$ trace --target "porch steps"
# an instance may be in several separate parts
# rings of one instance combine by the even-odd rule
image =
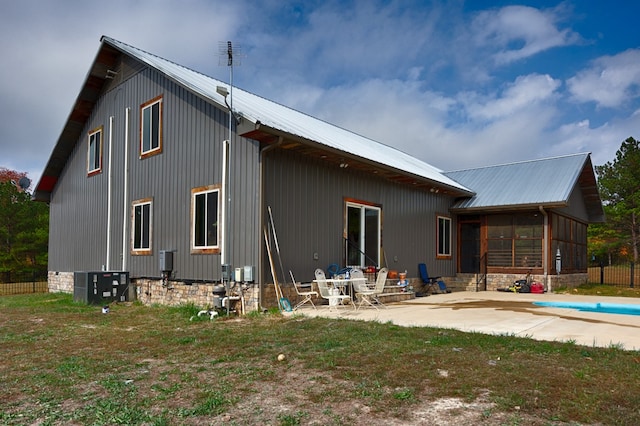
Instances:
[[[411,292],[389,292],[385,291],[385,292],[378,296],[382,303],[392,303],[404,301],[409,300],[415,298],[415,293]]]

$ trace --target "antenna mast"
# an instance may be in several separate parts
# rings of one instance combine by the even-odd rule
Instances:
[[[229,68],[229,90],[225,93],[224,88],[218,87],[217,92],[222,95],[229,110],[229,116],[228,127],[229,133],[227,141],[223,141],[222,188],[222,194],[221,198],[223,203],[221,211],[221,220],[223,227],[223,231],[221,237],[221,256],[222,278],[226,283],[226,292],[229,297],[229,288],[232,274],[231,243],[231,180],[232,150],[234,113],[233,112],[233,75],[234,55],[238,50],[237,45],[234,53],[234,47],[231,41],[219,43],[219,54],[220,61],[219,65],[223,65],[223,58],[226,58],[226,64]],[[227,313],[229,313],[229,302],[227,302]],[[230,98],[227,103],[227,96]]]

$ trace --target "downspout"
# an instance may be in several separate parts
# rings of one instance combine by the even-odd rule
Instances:
[[[110,262],[111,258],[110,254],[111,248],[111,237],[112,215],[112,156],[113,134],[113,128],[114,116],[109,116],[109,132],[108,171],[107,209],[106,252],[105,270],[109,271],[111,268]]]
[[[274,144],[266,146],[260,150],[259,169],[260,185],[259,196],[260,228],[258,232],[260,244],[259,243],[260,251],[260,255],[258,256],[259,286],[259,295],[258,302],[260,311],[264,313],[267,309],[263,307],[263,284],[264,280],[263,273],[263,261],[262,250],[265,246],[262,230],[265,222],[263,205],[264,195],[264,157],[267,152],[274,149],[282,144],[283,138],[279,137],[278,141]],[[256,127],[260,127],[258,122]]]
[[[548,281],[549,261],[548,251],[549,247],[549,221],[547,212],[544,210],[543,206],[539,206],[539,210],[542,214],[544,219],[543,226],[543,280],[547,291],[550,291],[550,286]]]
[[[128,195],[129,163],[128,161],[129,157],[129,136],[130,114],[130,109],[128,106],[125,110],[125,128],[124,151],[123,200],[123,220],[122,243],[122,271],[127,271],[128,264],[127,263],[128,256],[127,255],[127,226],[129,222],[128,219]]]
[[[221,197],[222,203],[220,215],[221,216],[220,220],[223,225],[223,230],[220,234],[221,259],[220,260],[222,266],[227,263],[227,222],[226,217],[227,219],[227,181],[228,145],[231,140],[223,140],[222,147],[222,174]]]

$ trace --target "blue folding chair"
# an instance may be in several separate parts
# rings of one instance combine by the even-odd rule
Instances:
[[[447,288],[445,283],[441,280],[442,276],[430,277],[428,273],[426,264],[422,263],[418,265],[420,277],[423,283],[426,287],[426,291],[433,293],[437,291],[440,293],[451,293],[451,291]]]

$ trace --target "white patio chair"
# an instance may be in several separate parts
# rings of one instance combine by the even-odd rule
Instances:
[[[359,279],[361,283],[362,282],[366,283],[366,280],[364,274],[362,270],[358,268],[352,268],[350,271],[350,280],[351,278],[350,285],[350,290],[349,294],[352,296],[352,300],[356,301],[355,300],[355,284]]]
[[[375,289],[368,286],[365,281],[354,281],[353,286],[356,298],[356,299],[360,299],[356,309],[359,309],[364,303],[376,309],[378,309],[374,302],[373,298],[375,294]]]
[[[372,299],[377,302],[377,304],[386,308],[386,306],[380,301],[379,297],[384,291],[384,289],[388,272],[388,268],[381,268],[378,273],[374,289],[374,293]]]
[[[293,310],[296,310],[303,305],[308,302],[312,305],[314,309],[317,309],[312,299],[318,296],[318,292],[312,290],[310,283],[307,287],[301,283],[297,283],[291,270],[290,269],[290,275],[295,289],[298,296],[303,298],[302,300],[296,304]]]
[[[324,272],[322,269],[316,269],[315,273],[316,281],[321,297],[329,301],[329,309],[330,311],[335,305],[336,309],[341,305],[343,306],[345,301],[350,299],[350,295],[337,294],[333,294],[330,290],[328,286]]]
[[[350,272],[350,277],[353,278],[364,278],[364,274],[361,269],[356,268],[352,268]]]

